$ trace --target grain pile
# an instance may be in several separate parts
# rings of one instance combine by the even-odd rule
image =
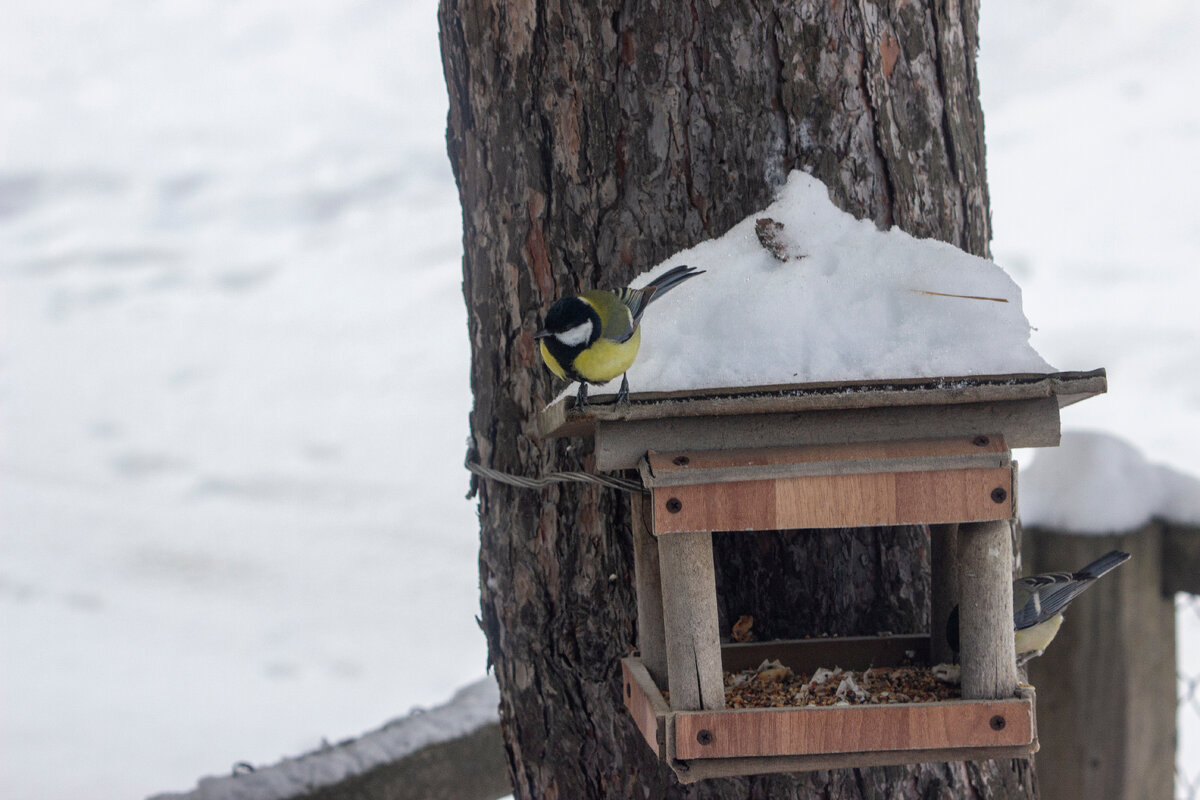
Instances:
[[[725,673],[725,694],[727,708],[764,708],[798,706],[821,706],[932,702],[959,699],[961,695],[959,687],[938,677],[934,669],[919,666],[875,667],[860,672],[821,668],[810,676],[796,672],[776,661],[765,661],[757,668],[735,673]]]

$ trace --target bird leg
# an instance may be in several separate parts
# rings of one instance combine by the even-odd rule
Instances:
[[[1044,649],[1023,654],[1018,654],[1016,661],[1017,668],[1021,668],[1024,667],[1034,658],[1041,656],[1044,652]]]
[[[629,386],[626,372],[623,376],[621,384],[615,400],[615,404],[629,403]]]
[[[576,410],[581,412],[586,410],[587,404],[587,383],[583,381],[579,381],[579,388],[576,399]]]

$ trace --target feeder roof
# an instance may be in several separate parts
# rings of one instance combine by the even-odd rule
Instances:
[[[574,408],[574,396],[562,396],[538,414],[537,430],[540,437],[590,436],[600,424],[612,425],[697,417],[727,417],[751,415],[793,415],[800,412],[903,407],[925,407],[930,409],[965,404],[1005,403],[1054,398],[1057,406],[1047,406],[1057,428],[1057,409],[1107,391],[1106,373],[1102,368],[1087,372],[1053,372],[845,382],[834,382],[633,393],[628,404],[613,405],[613,395],[594,395],[583,413]]]

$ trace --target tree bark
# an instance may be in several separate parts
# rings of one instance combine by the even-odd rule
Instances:
[[[539,361],[531,334],[554,298],[590,287],[617,287],[678,250],[719,234],[768,202],[792,169],[806,169],[828,185],[832,200],[850,213],[987,256],[990,236],[975,58],[978,8],[975,0],[755,2],[565,2],[561,0],[442,0],[438,16],[450,102],[448,147],[464,210],[464,283],[473,356],[470,456],[496,469],[529,475],[582,467],[590,445],[581,441],[537,441],[532,418],[560,389]],[[515,791],[519,798],[804,798],[1031,797],[1034,785],[1028,761],[939,764],[707,781],[684,788],[652,756],[621,705],[618,661],[636,642],[629,497],[590,486],[566,485],[538,492],[479,482],[481,619],[501,689],[501,716]],[[753,613],[758,637],[924,631],[928,628],[928,531],[910,528],[714,536],[722,634],[742,613]]]

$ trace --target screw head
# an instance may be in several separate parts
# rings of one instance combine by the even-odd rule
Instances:
[[[1002,731],[1006,726],[1006,719],[1001,715],[994,715],[989,721],[990,728],[996,731]]]
[[[672,497],[667,500],[666,505],[667,511],[672,514],[680,512],[682,509],[682,502],[677,498]]]
[[[690,463],[690,458],[684,455],[680,455],[673,459],[673,464],[680,466],[685,466]]]
[[[980,435],[973,438],[973,444],[980,447],[987,446],[990,442],[989,436]]]
[[[997,504],[1002,503],[1007,499],[1008,493],[1003,487],[995,487],[990,494],[991,499]]]
[[[705,746],[711,744],[714,738],[712,733],[706,729],[702,729],[697,734],[696,738],[698,743]]]

